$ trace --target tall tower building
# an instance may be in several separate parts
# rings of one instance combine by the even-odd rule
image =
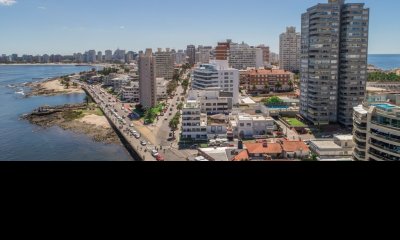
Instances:
[[[300,57],[301,41],[301,37],[300,33],[296,33],[296,27],[287,27],[286,32],[280,35],[280,51],[279,55],[280,59],[280,68],[287,71],[293,71],[298,72],[300,69]]]
[[[168,48],[164,52],[160,47],[156,53],[155,52],[156,72],[156,78],[163,78],[167,80],[172,80],[174,75],[174,68],[175,56],[173,52]]]
[[[332,123],[338,123],[351,127],[353,123],[353,108],[362,103],[366,90],[369,23],[369,9],[364,7],[364,3],[350,3],[346,4],[344,0],[329,0],[327,4],[319,4],[310,8],[302,15],[301,56],[301,115],[315,125],[326,125]]]
[[[145,108],[149,108],[153,107],[157,104],[157,100],[156,95],[157,94],[156,87],[156,77],[155,75],[156,71],[155,67],[156,63],[155,62],[155,58],[152,53],[152,49],[146,49],[146,52],[140,54],[138,63],[139,69],[139,75],[140,97],[140,101],[141,105]]]
[[[107,62],[111,62],[113,57],[112,51],[110,50],[106,50],[105,53],[105,61]]]
[[[188,58],[188,62],[190,65],[194,65],[196,62],[195,63],[196,57],[195,59],[196,55],[196,47],[193,45],[188,45],[187,48],[186,54]]]
[[[215,59],[218,60],[229,60],[229,53],[230,45],[232,42],[233,41],[229,39],[225,42],[219,42],[215,49]]]
[[[102,62],[103,60],[103,56],[101,51],[98,51],[97,56],[97,62]]]

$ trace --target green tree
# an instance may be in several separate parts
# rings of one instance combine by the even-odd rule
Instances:
[[[66,85],[66,87],[68,90],[70,86],[70,82],[66,82],[65,87]]]
[[[282,84],[279,80],[275,85],[276,91],[278,91],[282,88]]]

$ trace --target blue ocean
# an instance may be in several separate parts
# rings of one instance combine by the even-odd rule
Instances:
[[[46,105],[57,105],[83,102],[85,94],[62,95],[47,97],[35,97],[25,98],[23,94],[26,90],[21,84],[38,80],[35,78],[49,78],[89,70],[89,67],[64,66],[0,66],[0,161],[18,161],[22,160],[41,161],[75,161],[79,160],[92,161],[131,161],[132,157],[122,145],[113,144],[109,145],[94,142],[88,136],[65,131],[60,128],[56,127],[45,129],[35,126],[24,120],[20,120],[20,115],[28,113],[39,106]]]
[[[380,68],[384,70],[390,70],[398,68],[400,68],[400,54],[370,54],[368,57],[368,63]]]

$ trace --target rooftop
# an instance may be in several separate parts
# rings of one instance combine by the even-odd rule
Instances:
[[[348,141],[353,140],[353,135],[338,135],[336,136],[335,137],[335,138],[341,141]]]
[[[322,150],[328,150],[330,149],[334,150],[338,150],[342,149],[342,147],[338,145],[333,141],[321,140],[315,140],[310,142],[318,148]]]
[[[282,147],[285,152],[292,152],[301,151],[305,152],[310,150],[308,146],[302,141],[286,141],[286,140],[282,142]]]
[[[245,145],[247,149],[250,154],[281,154],[282,152],[282,148],[280,144],[278,143],[246,143],[243,145]]]

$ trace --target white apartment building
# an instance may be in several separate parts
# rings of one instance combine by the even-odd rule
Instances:
[[[130,81],[129,76],[120,74],[112,73],[111,74],[105,77],[104,76],[103,85],[113,87],[113,88],[115,92],[119,92],[120,91],[122,87],[131,85],[130,84]]]
[[[154,107],[157,103],[157,95],[155,71],[156,69],[155,59],[152,53],[152,49],[146,49],[146,52],[140,54],[138,63],[139,69],[139,73],[140,95],[140,101],[141,105],[145,108],[149,108]]]
[[[201,109],[201,113],[205,113],[209,115],[220,114],[229,114],[233,107],[233,94],[228,92],[223,92],[216,90],[190,90],[188,100],[198,101]]]
[[[393,93],[385,99],[381,99],[370,97],[368,99],[364,104],[354,108],[354,128],[353,132],[355,147],[353,155],[355,161],[400,161],[400,106],[396,102],[400,99],[400,94]]]
[[[199,140],[204,140],[202,141],[208,140],[207,129],[207,115],[202,113],[201,112],[200,105],[197,100],[188,100],[184,106],[182,112],[182,139]]]
[[[265,138],[267,134],[269,134],[276,130],[276,127],[274,119],[269,117],[265,117],[260,115],[250,115],[242,113],[230,116],[230,126],[233,133],[234,137],[241,138],[241,139],[246,138],[250,139],[253,138]]]
[[[112,51],[110,50],[106,50],[105,53],[105,61],[107,62],[111,62],[113,57]]]
[[[239,104],[239,70],[232,68],[230,68],[227,60],[213,60],[208,64],[201,64],[193,70],[192,79],[192,89],[197,90],[217,90],[232,93],[233,97],[233,105]]]
[[[178,51],[175,55],[175,63],[179,65],[184,64],[188,63],[187,62],[186,56],[187,58],[187,56],[183,50],[178,50]]]
[[[318,160],[324,161],[345,160],[352,160],[353,149],[355,145],[353,141],[353,135],[336,135],[333,140],[314,140],[310,142],[310,148],[312,152],[318,156]]]
[[[157,100],[159,101],[167,98],[167,81],[163,78],[156,78]]]
[[[140,95],[139,82],[130,82],[132,83],[128,86],[124,86],[121,91],[123,100],[126,101],[137,103],[140,101]]]
[[[156,76],[156,78],[163,78],[167,80],[172,80],[173,78],[174,72],[175,56],[173,52],[168,48],[164,51],[163,52],[161,48],[158,48],[158,50],[155,54],[156,72],[155,70]]]
[[[301,34],[296,32],[296,27],[288,27],[285,33],[280,34],[280,49],[279,58],[280,68],[287,71],[300,71],[300,61],[301,39]]]
[[[257,48],[251,47],[247,44],[243,43],[242,44],[232,43],[230,46],[230,52],[229,63],[231,67],[237,69],[241,70],[249,68],[260,68],[264,66],[264,62],[263,51],[261,48]]]

